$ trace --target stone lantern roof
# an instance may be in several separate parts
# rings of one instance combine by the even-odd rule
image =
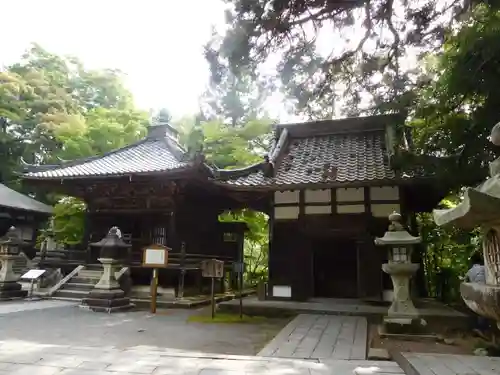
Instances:
[[[375,239],[375,244],[380,246],[395,245],[413,245],[417,244],[421,242],[421,237],[417,237],[413,236],[405,229],[401,223],[402,218],[400,214],[394,211],[389,217],[391,223],[388,230],[383,237]]]
[[[4,236],[0,238],[0,245],[15,246],[22,246],[28,244],[23,240],[22,240],[16,231],[16,228],[12,225]]]
[[[89,245],[104,248],[126,248],[131,246],[125,243],[122,239],[121,230],[116,226],[111,228],[106,236],[98,242],[92,243]]]

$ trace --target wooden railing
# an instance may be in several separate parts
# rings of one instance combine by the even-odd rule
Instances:
[[[231,267],[233,263],[237,261],[236,257],[224,256],[208,254],[193,254],[185,253],[187,254],[177,253],[168,253],[168,264],[167,268],[194,269],[199,269],[203,260],[212,259],[216,259],[224,261],[225,267]],[[133,253],[131,263],[130,261],[131,266],[136,267],[141,265],[142,261],[140,253]]]
[[[209,259],[216,259],[224,261],[226,267],[231,267],[233,263],[237,261],[236,257],[224,256],[209,254],[193,254],[178,252],[180,253],[168,253],[168,268],[191,269],[199,269],[202,261]],[[40,258],[41,253],[37,253],[36,260],[40,261],[40,265],[63,264],[73,265],[86,264],[88,260],[88,254],[87,250],[77,249],[61,249],[52,253],[57,257],[52,257],[49,255]],[[142,252],[130,251],[123,263],[125,265],[129,265],[133,267],[139,267],[142,263]]]

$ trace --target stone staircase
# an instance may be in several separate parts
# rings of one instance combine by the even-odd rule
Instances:
[[[35,266],[31,260],[22,252],[21,252],[18,257],[14,260],[14,263],[12,269],[14,273],[20,277],[21,276],[29,270],[33,268],[35,268]]]
[[[56,299],[74,301],[80,301],[85,298],[98,282],[101,277],[103,272],[102,265],[88,265],[83,269],[81,270],[52,295],[52,298]]]

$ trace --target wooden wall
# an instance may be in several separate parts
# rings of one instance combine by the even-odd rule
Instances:
[[[404,195],[397,186],[285,191],[275,193],[273,205],[274,209],[271,215],[269,265],[269,297],[302,301],[311,298],[315,294],[313,256],[318,237],[329,237],[333,242],[337,238],[348,238],[353,247],[345,251],[356,251],[357,265],[353,279],[357,289],[357,298],[378,298],[382,296],[383,280],[386,276],[381,270],[381,265],[386,259],[386,250],[374,246],[374,237],[383,235],[388,227],[388,215],[394,211],[405,213]],[[341,267],[342,264],[332,265],[331,275],[335,278],[335,267]]]

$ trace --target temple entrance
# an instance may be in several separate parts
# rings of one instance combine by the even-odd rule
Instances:
[[[337,298],[354,298],[358,297],[357,278],[357,247],[355,239],[333,237],[335,238],[327,238],[315,239],[313,242],[313,263],[314,297]]]

